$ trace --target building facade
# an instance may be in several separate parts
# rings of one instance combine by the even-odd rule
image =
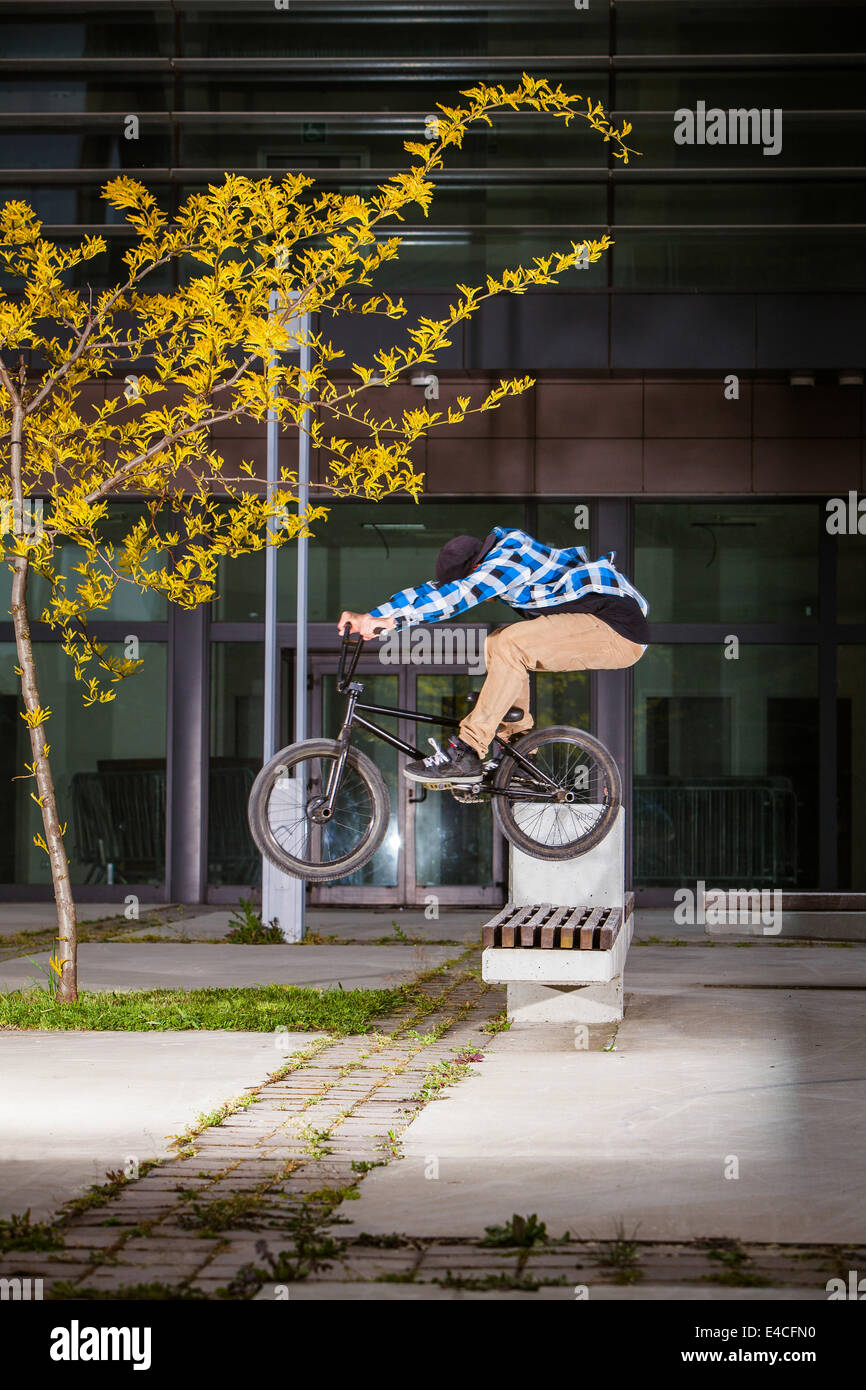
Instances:
[[[605,231],[616,245],[598,266],[574,271],[557,290],[497,299],[456,335],[437,365],[440,408],[507,375],[532,374],[534,391],[421,443],[415,460],[426,481],[422,502],[336,503],[310,549],[309,730],[335,730],[336,618],[342,607],[368,608],[401,586],[430,577],[437,548],[452,534],[518,524],[549,542],[609,551],[649,599],[653,643],[633,671],[536,677],[536,720],[582,723],[612,747],[625,774],[633,883],[646,901],[664,901],[688,883],[780,888],[789,893],[866,893],[866,527],[863,390],[866,331],[863,68],[851,6],[774,3],[723,6],[662,0],[615,0],[614,4],[340,3],[80,3],[45,0],[0,11],[0,198],[26,198],[58,241],[98,230],[110,243],[99,274],[113,281],[126,242],[98,195],[108,175],[127,168],[170,206],[232,169],[259,176],[303,167],[326,187],[367,190],[403,164],[402,139],[422,138],[428,116],[476,79],[513,84],[524,70],[553,78],[631,122],[640,158],[621,168],[591,134],[515,114],[470,137],[442,177],[431,215],[399,228],[406,242],[383,282],[416,315],[443,313],[456,285]],[[264,561],[261,553],[226,564],[216,603],[189,615],[133,591],[119,594],[99,634],[122,651],[133,640],[145,664],[112,704],[86,711],[53,634],[33,625],[52,723],[53,757],[76,880],[91,898],[220,901],[248,892],[261,870],[245,824],[245,802],[262,750]],[[414,801],[388,748],[371,749],[392,791],[392,829],[376,857],[352,880],[313,890],[314,902],[501,902],[507,861],[487,810],[437,795]],[[16,775],[26,754],[18,711],[11,623],[0,623],[0,895],[48,896],[47,863],[32,843],[37,813]],[[454,712],[481,677],[471,660],[485,629],[509,614],[488,605],[466,614],[465,641],[395,664],[372,644],[363,666],[376,702]],[[280,553],[281,737],[292,740],[296,600],[293,555]],[[366,321],[337,319],[327,329],[351,361],[369,361],[380,342]],[[264,435],[232,433],[215,441],[228,459],[264,458]],[[389,414],[421,399],[410,382],[388,393]],[[131,496],[112,503],[118,534],[138,506]]]

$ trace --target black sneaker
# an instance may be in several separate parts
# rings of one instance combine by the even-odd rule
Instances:
[[[432,788],[474,784],[483,776],[484,768],[478,755],[458,738],[450,739],[444,750],[433,737],[428,741],[436,751],[425,759],[412,762],[405,767],[404,774],[407,778],[424,784]]]

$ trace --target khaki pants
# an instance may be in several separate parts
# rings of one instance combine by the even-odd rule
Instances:
[[[487,676],[475,706],[460,726],[460,738],[483,758],[495,733],[502,739],[528,731],[534,722],[529,712],[529,671],[567,671],[626,668],[636,663],[642,654],[642,646],[620,635],[598,618],[588,613],[573,613],[537,617],[496,628],[486,639]],[[502,725],[502,717],[513,704],[524,710],[524,717],[519,721]],[[562,711],[562,722],[568,722],[568,711]]]

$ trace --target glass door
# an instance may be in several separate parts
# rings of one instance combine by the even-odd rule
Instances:
[[[408,900],[429,906],[436,900],[444,904],[497,904],[504,901],[506,872],[501,836],[495,828],[490,800],[460,802],[449,792],[425,791],[417,786],[409,799],[406,841],[408,888],[415,895]],[[425,712],[440,711],[448,717],[461,718],[469,691],[480,689],[484,677],[438,667],[407,670],[411,706]],[[426,726],[417,726],[419,747],[428,737]],[[432,736],[439,737],[443,731],[432,729]]]
[[[329,884],[311,885],[310,900],[314,903],[361,903],[402,904],[406,899],[405,828],[405,780],[400,776],[397,750],[361,728],[353,732],[353,746],[371,758],[383,776],[388,792],[391,810],[389,826],[384,841],[371,860],[354,873]],[[346,700],[336,692],[335,660],[333,654],[312,658],[312,737],[336,738],[342,719]],[[365,686],[363,701],[384,706],[403,705],[401,671],[384,671],[374,654],[359,661],[356,676]],[[377,715],[370,717],[372,722],[396,736],[406,736],[397,719]]]
[[[504,901],[505,859],[489,803],[461,804],[449,793],[427,792],[402,777],[403,755],[365,731],[357,729],[352,743],[373,760],[385,779],[392,808],[387,836],[374,857],[356,873],[331,884],[312,886],[310,900],[320,904],[357,903],[434,906],[439,903],[455,905],[496,904]],[[460,718],[469,690],[480,688],[483,679],[457,669],[401,665],[384,669],[374,653],[360,661],[356,676],[364,682],[364,701]],[[336,694],[333,654],[312,657],[311,737],[336,737],[343,711],[343,699]],[[370,721],[427,752],[427,737],[443,737],[442,728],[376,715]]]

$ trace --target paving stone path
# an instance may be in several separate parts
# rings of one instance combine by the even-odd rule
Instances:
[[[166,1297],[288,1297],[302,1280],[309,1297],[315,1284],[362,1283],[376,1299],[388,1284],[412,1284],[480,1292],[523,1290],[526,1297],[550,1285],[575,1298],[575,1288],[603,1284],[694,1284],[699,1281],[743,1287],[812,1288],[820,1298],[827,1278],[866,1265],[866,1251],[800,1247],[743,1247],[717,1242],[576,1241],[525,1248],[485,1246],[474,1240],[413,1238],[409,1232],[388,1237],[340,1239],[339,1207],[356,1193],[366,1171],[399,1155],[400,1134],[445,1080],[458,1085],[472,1056],[490,1042],[491,1021],[502,1014],[504,994],[483,984],[469,952],[446,970],[432,973],[418,988],[411,1013],[385,1022],[378,1033],[313,1042],[263,1085],[254,1089],[218,1123],[178,1139],[178,1154],[127,1180],[119,1173],[106,1188],[74,1203],[55,1229],[63,1244],[57,1249],[14,1251],[0,1257],[0,1278],[42,1278],[45,1297],[141,1297],[144,1285],[163,1285]]]

